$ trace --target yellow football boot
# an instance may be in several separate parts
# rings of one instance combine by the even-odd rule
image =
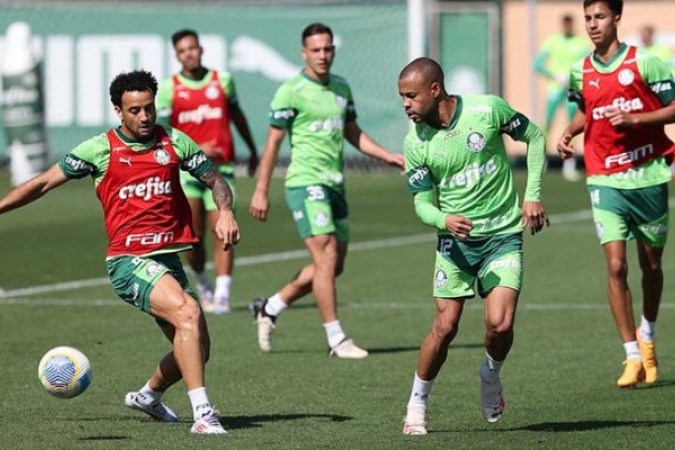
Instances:
[[[617,381],[617,386],[621,388],[630,388],[636,386],[640,382],[644,380],[644,370],[642,362],[639,361],[633,358],[629,358],[623,362],[624,370],[621,376]]]
[[[659,373],[658,368],[658,363],[655,351],[655,341],[642,341],[640,337],[639,328],[636,334],[639,349],[643,362],[645,377],[644,382],[649,385],[653,384],[657,381]]]

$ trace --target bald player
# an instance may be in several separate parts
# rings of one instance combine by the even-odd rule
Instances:
[[[480,395],[483,415],[490,424],[500,420],[504,407],[500,370],[513,342],[513,323],[522,282],[522,233],[527,227],[533,235],[549,224],[540,200],[541,183],[545,162],[545,136],[539,128],[500,97],[488,95],[450,95],[445,91],[443,71],[434,60],[419,57],[404,68],[399,76],[398,88],[406,114],[415,124],[403,142],[408,189],[413,196],[415,212],[422,222],[437,229],[438,239],[433,280],[433,291],[436,313],[431,330],[422,343],[403,427],[404,435],[427,434],[426,411],[432,385],[447,357],[449,345],[456,336],[465,301],[475,296],[474,285],[484,302],[486,356],[480,368]],[[511,166],[503,142],[503,134],[527,144],[527,181],[522,208],[513,182]]]

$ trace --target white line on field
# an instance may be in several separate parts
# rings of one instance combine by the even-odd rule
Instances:
[[[69,290],[75,290],[83,288],[108,285],[109,281],[107,277],[79,280],[7,290],[0,289],[0,299],[6,299]],[[411,235],[353,243],[349,245],[350,252],[402,246],[435,241],[437,235],[430,233]],[[308,257],[307,250],[300,250],[271,253],[237,258],[235,262],[237,267],[301,259]],[[590,219],[592,215],[590,210],[581,210],[573,212],[550,215],[551,224],[559,224],[570,223]],[[675,199],[670,199],[670,205],[675,207]]]

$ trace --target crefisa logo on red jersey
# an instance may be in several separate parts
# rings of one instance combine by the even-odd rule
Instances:
[[[644,104],[640,98],[628,99],[624,97],[614,98],[611,104],[594,108],[592,111],[592,118],[595,120],[600,120],[606,117],[609,112],[615,109],[628,113],[641,110],[644,108]]]

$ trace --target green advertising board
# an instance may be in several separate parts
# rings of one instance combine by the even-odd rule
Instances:
[[[361,127],[378,141],[396,151],[408,127],[398,97],[396,84],[399,71],[407,61],[406,2],[371,5],[327,6],[281,6],[233,7],[204,5],[187,7],[173,4],[118,4],[103,2],[96,5],[49,5],[16,7],[0,6],[0,55],[2,51],[4,30],[16,20],[29,23],[42,56],[47,129],[52,158],[58,157],[86,138],[98,134],[117,123],[107,92],[110,81],[120,72],[141,68],[152,71],[160,80],[178,69],[170,39],[171,33],[183,27],[199,31],[205,52],[204,65],[233,73],[241,105],[248,119],[258,146],[262,147],[266,135],[269,103],[278,85],[299,71],[303,65],[300,52],[302,28],[313,22],[324,22],[333,29],[338,49],[333,72],[346,78],[352,86]],[[237,135],[238,151],[245,157],[245,147]],[[0,129],[0,153],[5,152],[5,139]],[[354,156],[360,153],[346,145],[347,155]],[[286,143],[281,153],[289,151]]]

